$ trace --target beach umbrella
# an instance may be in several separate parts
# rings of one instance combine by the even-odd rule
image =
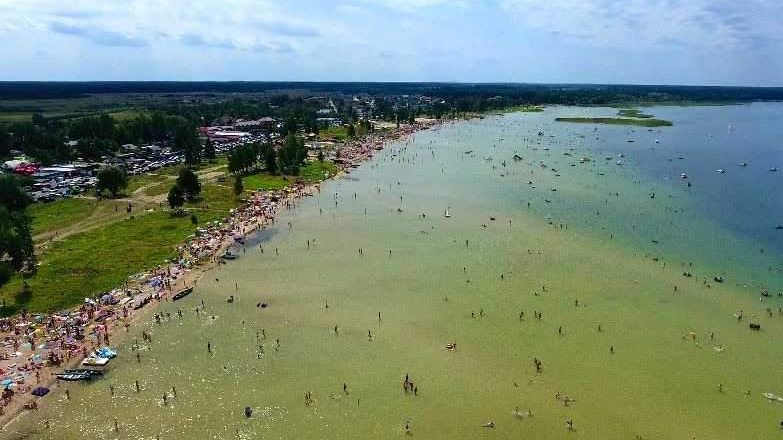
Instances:
[[[50,391],[48,388],[44,387],[37,387],[30,393],[35,396],[42,397],[46,395]]]
[[[13,380],[9,379],[5,379],[1,381],[0,380],[0,385],[1,385],[6,389],[10,388],[13,384]]]

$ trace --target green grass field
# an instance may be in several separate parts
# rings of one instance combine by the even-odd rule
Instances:
[[[167,194],[174,185],[174,181],[172,179],[171,183],[163,183],[151,186],[143,190],[143,194],[146,196],[153,197],[158,196],[163,194]]]
[[[673,126],[672,122],[664,120],[654,119],[640,119],[618,118],[596,118],[574,117],[569,117],[565,118],[562,117],[554,119],[559,122],[582,123],[598,124],[619,125],[627,125],[645,127],[654,127]]]
[[[46,111],[41,113],[45,118],[50,119],[62,120],[82,118],[92,116],[98,116],[108,112],[103,111],[93,110],[87,110],[83,111],[79,110],[70,110],[56,111]],[[21,122],[32,122],[32,117],[35,112],[17,112],[13,111],[3,112],[0,107],[0,123],[10,124]],[[117,121],[124,121],[133,119],[145,113],[143,110],[122,109],[118,109],[107,113]]]
[[[245,190],[250,191],[262,190],[262,191],[283,189],[288,186],[291,182],[283,177],[276,175],[271,175],[265,172],[261,172],[254,174],[242,177]]]
[[[148,174],[135,176],[131,176],[128,180],[128,187],[122,192],[127,195],[130,195],[140,188],[149,185],[171,181],[174,181],[169,177],[167,177],[168,173],[162,173],[158,174]],[[167,168],[163,168],[157,171],[169,170]]]
[[[341,126],[339,127],[330,127],[323,129],[319,129],[319,137],[323,138],[328,137],[332,137],[340,141],[345,141],[348,137],[346,128]]]
[[[33,219],[32,226],[34,235],[57,230],[76,223],[85,219],[91,216],[99,206],[99,202],[94,200],[77,198],[70,198],[66,199],[62,199],[47,203],[39,203],[32,205],[28,208],[28,212]]]
[[[300,170],[300,177],[305,181],[311,183],[318,182],[326,179],[332,177],[337,174],[338,170],[337,166],[331,162],[324,162],[314,161],[303,166]]]
[[[52,243],[43,255],[39,257],[41,262],[37,274],[29,282],[31,288],[28,294],[23,293],[21,280],[16,278],[0,289],[0,296],[11,306],[2,310],[4,314],[23,308],[33,311],[43,311],[70,307],[80,303],[84,298],[122,285],[128,276],[161,263],[174,255],[174,249],[195,230],[188,217],[175,218],[164,212],[157,212],[118,222],[98,229],[92,230]]]
[[[39,257],[39,271],[29,282],[30,292],[23,292],[21,279],[16,277],[0,289],[0,297],[8,305],[0,311],[2,315],[14,314],[22,308],[33,311],[43,311],[61,309],[77,305],[85,298],[122,285],[129,276],[162,263],[173,256],[177,246],[181,245],[196,229],[189,216],[173,217],[165,210],[156,210],[152,212],[137,212],[133,219],[127,218],[50,243],[47,249]],[[200,225],[226,217],[231,209],[239,205],[229,185],[204,184],[200,200],[186,203],[185,208],[197,217]],[[52,231],[58,226],[67,226],[71,222],[89,215],[96,202],[69,199],[61,201],[68,203],[43,205],[34,209],[34,226],[37,232],[47,229]]]

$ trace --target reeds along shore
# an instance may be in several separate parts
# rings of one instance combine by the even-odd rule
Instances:
[[[84,358],[102,347],[111,345],[115,332],[123,328],[127,332],[133,322],[140,319],[161,302],[167,301],[178,292],[195,286],[203,274],[223,261],[221,257],[246,236],[274,222],[275,216],[280,208],[320,190],[318,183],[308,185],[300,183],[281,191],[254,192],[244,205],[233,210],[227,219],[198,230],[198,235],[177,248],[177,258],[148,271],[132,275],[125,284],[97,297],[87,298],[80,307],[69,310],[38,314],[23,312],[16,316],[0,319],[0,335],[5,343],[0,353],[0,379],[9,381],[0,401],[0,425],[6,426],[25,410],[37,408],[41,399],[30,394],[35,387],[56,387],[56,372],[78,366]],[[383,149],[386,144],[414,135],[418,131],[431,128],[443,122],[433,120],[403,126],[346,143],[340,149],[340,169],[344,171],[372,158],[374,151]]]

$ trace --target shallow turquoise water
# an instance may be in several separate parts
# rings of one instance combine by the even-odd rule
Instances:
[[[161,308],[173,314],[180,307],[185,316],[157,326],[150,320],[132,328],[107,376],[90,384],[69,385],[72,401],[58,388],[42,409],[7,428],[6,438],[235,439],[497,438],[672,439],[690,438],[765,439],[778,435],[782,407],[761,397],[762,391],[783,394],[783,378],[776,373],[783,358],[778,340],[783,324],[780,298],[759,301],[759,287],[781,291],[779,243],[771,224],[780,211],[775,176],[755,163],[780,159],[779,150],[748,141],[748,168],[715,174],[716,161],[734,162],[731,138],[709,143],[727,130],[721,120],[734,120],[736,137],[752,123],[775,136],[774,115],[783,109],[778,103],[746,107],[653,108],[646,111],[675,122],[672,128],[653,130],[554,123],[555,116],[612,115],[615,110],[562,108],[465,122],[418,134],[414,143],[397,143],[345,178],[324,184],[321,193],[282,215],[258,245],[249,246],[237,261],[208,273],[190,297]],[[143,329],[152,333],[153,341],[137,363],[131,346]],[[756,334],[731,316],[740,309],[763,325]],[[757,220],[751,227],[722,208],[736,205]],[[416,383],[418,396],[402,390],[405,374]],[[685,168],[694,184],[688,189],[678,177]],[[204,300],[208,314],[197,317],[193,310]],[[256,410],[249,420],[241,412],[246,405]],[[544,363],[540,374],[533,366],[534,356]],[[556,394],[577,400],[567,407]],[[310,391],[315,402],[305,406],[304,394]],[[727,280],[721,285],[710,280],[721,273]],[[567,419],[574,419],[575,432],[565,429]],[[231,305],[224,300],[229,294],[239,299]],[[726,177],[745,183],[727,186]],[[143,391],[135,393],[134,380],[139,380]],[[495,429],[480,427],[493,420]],[[121,430],[112,432],[115,417]],[[444,349],[456,341],[457,351]]]

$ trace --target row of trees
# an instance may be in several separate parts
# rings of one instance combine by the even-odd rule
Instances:
[[[32,122],[20,122],[6,126],[0,125],[0,157],[8,156],[11,150],[18,150],[45,164],[61,161],[68,161],[79,157],[89,160],[99,160],[102,156],[118,151],[122,144],[142,144],[156,142],[171,142],[175,149],[185,152],[188,159],[194,163],[202,158],[207,159],[214,159],[214,146],[201,146],[196,131],[196,124],[182,117],[167,115],[160,112],[154,112],[148,115],[143,113],[133,118],[118,121],[107,114],[66,120],[48,119],[36,114]],[[67,139],[78,140],[78,144],[70,146],[65,143]]]
[[[228,156],[228,171],[236,176],[248,174],[258,169],[262,162],[266,171],[272,174],[279,172],[290,175],[297,175],[300,168],[307,156],[307,150],[303,140],[292,133],[289,133],[280,149],[276,151],[270,143],[256,143],[243,145],[233,150]]]
[[[23,189],[21,179],[11,175],[1,175],[0,180],[0,286],[8,282],[14,273],[21,273],[25,278],[35,272],[36,264],[32,235],[31,218],[25,210],[32,201]]]

